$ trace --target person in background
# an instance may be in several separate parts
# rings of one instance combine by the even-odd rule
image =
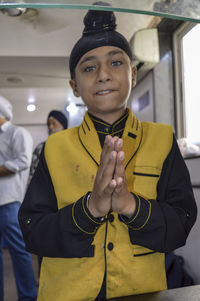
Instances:
[[[48,134],[49,135],[58,132],[62,130],[67,129],[68,125],[68,121],[66,116],[60,111],[56,110],[51,110],[47,118]],[[33,153],[31,166],[30,170],[30,174],[29,183],[31,179],[39,162],[40,155],[43,147],[44,147],[45,142],[40,142],[42,143],[38,144]]]
[[[85,28],[81,37],[72,49],[69,62],[71,77],[70,84],[76,97],[81,97],[88,108],[81,125],[52,135],[48,138],[38,166],[18,215],[26,244],[27,250],[43,256],[38,297],[38,301],[85,301],[102,300],[163,290],[167,288],[165,262],[165,254],[184,245],[197,216],[197,210],[188,171],[177,145],[172,126],[140,121],[126,104],[136,84],[136,68],[132,65],[133,58],[130,46],[126,38],[116,31],[115,15],[112,11],[89,10],[84,19]]]
[[[25,250],[25,246],[17,217],[19,208],[24,196],[26,190],[32,154],[32,150],[33,142],[31,137],[27,130],[22,127],[11,124],[12,116],[12,106],[8,100],[1,96],[0,97],[0,301],[2,301],[4,296],[3,281],[3,270],[2,247],[2,239],[4,240],[11,256],[15,276],[18,295],[18,300],[21,301],[23,300],[32,301],[36,300],[37,296],[37,292],[32,263],[32,256]]]

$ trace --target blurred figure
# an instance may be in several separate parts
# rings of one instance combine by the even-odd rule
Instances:
[[[24,197],[28,178],[32,154],[32,149],[33,143],[30,134],[23,128],[12,124],[12,105],[4,97],[0,96],[0,192],[1,190],[0,197],[0,301],[2,301],[4,296],[3,286],[3,274],[2,251],[2,238],[6,243],[6,245],[10,253],[13,265],[19,301],[25,300],[30,301],[36,300],[37,292],[33,269],[32,266],[32,256],[25,250],[25,246],[20,228],[18,222],[17,216],[19,207]]]
[[[68,121],[65,115],[60,111],[56,110],[52,110],[49,114],[47,118],[48,134],[50,135],[54,133],[58,132],[62,130],[67,129],[68,125]],[[29,181],[30,181],[34,173],[39,162],[40,154],[45,143],[46,142],[41,142],[35,149],[33,153],[32,161],[30,171],[30,177]]]

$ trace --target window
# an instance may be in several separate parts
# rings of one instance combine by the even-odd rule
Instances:
[[[178,138],[184,137],[188,138],[191,142],[200,144],[200,115],[199,111],[200,105],[200,78],[199,74],[200,70],[200,45],[199,41],[200,37],[200,24],[196,25],[190,23],[186,24],[174,34],[175,67],[176,77],[176,97],[177,119],[177,126]]]

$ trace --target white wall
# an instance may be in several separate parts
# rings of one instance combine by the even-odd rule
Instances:
[[[172,57],[172,52],[168,51],[161,59],[154,69],[147,74],[136,86],[133,90],[129,99],[128,106],[132,108],[133,111],[141,121],[154,121],[160,123],[164,123],[169,124],[175,127],[174,114],[174,99],[173,80]],[[149,105],[140,111],[139,112],[137,108],[140,97],[149,90]]]
[[[23,127],[24,127],[28,130],[31,135],[33,139],[33,151],[37,145],[41,142],[45,141],[47,138],[48,136],[47,127],[44,123],[44,125],[23,125]]]
[[[148,121],[152,122],[155,121],[154,110],[155,110],[154,105],[154,100],[153,79],[153,73],[149,72],[136,86],[133,90],[130,97],[128,104],[128,105],[132,110],[137,117],[142,121]]]

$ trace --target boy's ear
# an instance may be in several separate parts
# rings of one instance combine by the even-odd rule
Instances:
[[[80,97],[80,95],[78,91],[76,81],[73,79],[72,78],[69,82],[70,85],[73,91],[74,96],[79,97]]]
[[[136,84],[137,74],[137,68],[136,67],[132,67],[132,88],[134,88]]]

